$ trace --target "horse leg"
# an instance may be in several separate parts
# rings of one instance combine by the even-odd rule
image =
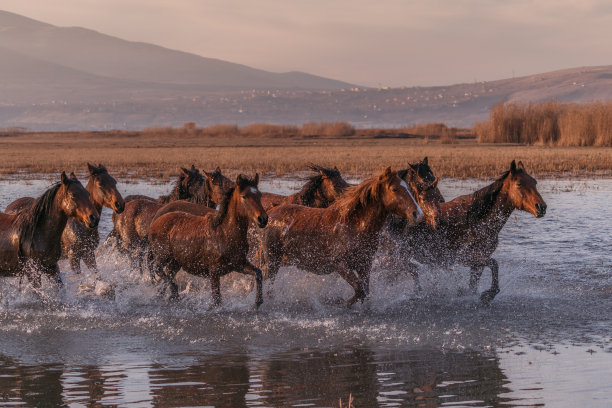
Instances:
[[[84,252],[83,257],[83,261],[87,267],[95,273],[98,273],[98,271],[96,259],[95,254],[93,250],[88,248]]]
[[[472,266],[470,270],[470,274],[469,287],[471,291],[475,294],[477,290],[479,281],[481,277],[482,273],[484,269],[484,266]]]
[[[213,307],[218,307],[221,303],[220,280],[220,272],[217,268],[210,270],[210,276],[211,288],[213,303]]]
[[[419,275],[418,270],[416,265],[411,264],[408,268],[408,272],[412,278],[414,283],[415,291],[417,293],[421,293],[422,291],[422,287],[420,283]]]
[[[490,258],[487,263],[487,265],[491,271],[492,279],[491,288],[488,290],[482,293],[480,298],[481,302],[485,305],[489,305],[494,298],[500,291],[499,287],[498,274],[499,269],[498,264],[496,260],[492,258]]]
[[[355,292],[354,296],[347,301],[347,306],[351,306],[359,300],[363,300],[366,296],[362,280],[350,269],[346,265],[342,264],[338,264],[336,269],[342,278],[353,288]]]
[[[272,241],[272,236],[264,235],[264,239],[260,248],[263,255],[263,259],[265,264],[265,275],[269,281],[268,296],[271,296],[272,288],[274,284],[275,278],[281,266],[283,255],[282,245],[277,240],[276,242]]]
[[[247,264],[243,268],[242,273],[253,275],[255,277],[256,285],[256,309],[263,303],[262,286],[262,271],[258,268],[251,264],[247,262]]]

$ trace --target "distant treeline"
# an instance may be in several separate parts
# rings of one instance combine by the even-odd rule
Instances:
[[[477,136],[479,142],[488,143],[518,143],[534,145],[565,146],[612,146],[612,102],[597,102],[581,104],[549,102],[534,104],[503,103],[495,106],[491,111],[489,121],[476,123],[472,130]]]

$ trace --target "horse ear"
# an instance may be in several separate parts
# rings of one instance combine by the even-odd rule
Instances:
[[[212,173],[211,173],[204,171],[203,172],[204,176],[209,180],[211,180],[212,182],[213,177]]]
[[[389,177],[390,176],[392,171],[390,166],[386,168],[384,172],[379,178],[379,180],[382,180]]]
[[[219,166],[217,166],[214,171],[216,173],[221,174],[221,170]]]
[[[241,184],[242,184],[243,178],[242,174],[239,174],[237,177],[235,184],[240,188]]]
[[[422,163],[425,163],[423,164],[428,165],[428,157],[426,156],[422,161]]]
[[[337,166],[334,166],[334,170],[339,172],[339,168],[338,170]]]
[[[524,171],[525,170],[524,163],[523,165],[522,161],[519,161],[517,165],[517,168]]]
[[[87,165],[88,167],[88,171],[89,171],[92,176],[96,170],[97,170],[95,166],[92,166],[88,161]]]
[[[408,169],[398,170],[398,176],[403,180],[405,179],[407,175],[409,170]]]
[[[71,180],[72,179],[76,179],[76,176],[74,172],[71,172],[69,176]]]
[[[66,184],[68,183],[68,178],[64,170],[61,174],[61,183],[65,185]]]
[[[192,171],[196,171],[197,170],[194,164],[192,164],[191,169]]]
[[[185,176],[189,176],[190,173],[189,170],[183,167],[181,167],[181,170]]]
[[[511,163],[510,170],[511,174],[515,174],[517,170],[515,161],[514,159]]]
[[[256,173],[254,178],[254,182],[257,187],[259,180],[259,175],[260,174]]]

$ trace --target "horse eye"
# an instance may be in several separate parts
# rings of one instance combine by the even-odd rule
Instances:
[[[240,196],[244,199],[245,199],[248,197],[245,195]]]
[[[396,192],[400,190],[396,187],[394,187],[393,189],[392,187],[392,192]]]

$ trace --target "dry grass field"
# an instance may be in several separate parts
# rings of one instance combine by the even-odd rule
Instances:
[[[215,137],[198,134],[153,132],[47,133],[17,133],[0,135],[0,175],[4,178],[25,178],[40,177],[40,173],[57,173],[63,170],[84,174],[87,162],[106,164],[111,172],[122,179],[157,178],[164,180],[177,173],[180,167],[194,164],[201,169],[212,169],[217,166],[233,176],[240,172],[250,173],[259,172],[267,176],[281,176],[302,171],[311,163],[337,167],[347,176],[367,176],[389,165],[399,169],[428,155],[431,164],[439,177],[464,178],[492,178],[505,170],[513,159],[522,160],[530,172],[540,177],[612,177],[612,147],[551,147],[477,143],[475,139],[459,138],[447,141],[427,136],[402,137],[396,130],[382,131],[367,130],[350,137],[337,138],[331,137],[314,138],[308,137],[247,137],[243,135]]]

